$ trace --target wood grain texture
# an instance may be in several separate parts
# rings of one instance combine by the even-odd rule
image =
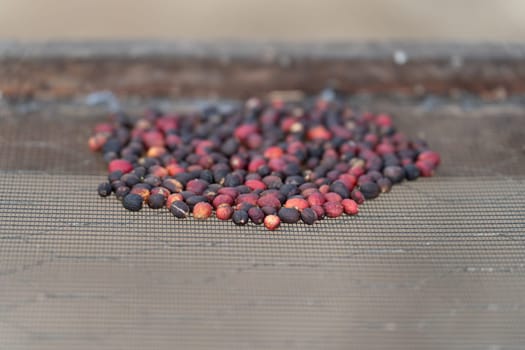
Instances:
[[[506,96],[525,93],[525,49],[524,45],[449,43],[433,44],[402,42],[370,43],[333,42],[329,43],[291,43],[287,42],[249,43],[226,41],[212,42],[170,41],[62,42],[24,44],[4,41],[0,45],[0,90],[4,98],[11,100],[35,100],[73,99],[94,91],[109,90],[123,97],[159,97],[178,98],[191,96],[244,98],[264,94],[272,90],[299,89],[310,95],[329,85],[347,93],[398,94],[417,96],[433,93],[450,96],[462,91],[473,94]]]

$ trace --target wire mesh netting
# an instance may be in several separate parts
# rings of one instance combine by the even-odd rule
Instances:
[[[443,165],[439,170],[439,176],[509,176],[525,174],[524,154],[522,141],[525,136],[522,125],[524,116],[523,108],[519,106],[486,107],[461,109],[455,108],[424,108],[418,105],[389,102],[380,104],[367,101],[374,111],[380,112],[387,111],[393,114],[395,124],[412,138],[421,137],[428,141],[432,148],[440,152],[443,158]],[[0,157],[0,170],[23,170],[40,171],[50,174],[106,174],[106,168],[100,155],[89,152],[86,144],[96,122],[107,121],[107,112],[102,109],[87,108],[81,104],[45,104],[31,107],[24,105],[19,108],[25,112],[21,113],[14,109],[3,110],[0,104],[0,146],[2,150]],[[196,109],[195,105],[188,102],[171,104],[171,108]],[[148,103],[135,108],[135,115],[140,115]]]
[[[522,349],[525,342],[523,327],[525,320],[525,189],[522,151],[518,143],[520,116],[504,116],[496,126],[493,117],[430,119],[407,114],[398,116],[398,122],[412,134],[425,133],[431,145],[443,154],[444,164],[437,177],[395,186],[391,193],[363,205],[359,216],[325,220],[313,226],[287,225],[272,233],[260,226],[237,227],[230,222],[178,220],[164,210],[125,211],[114,197],[102,199],[96,195],[96,185],[103,180],[104,166],[98,157],[87,152],[86,139],[97,116],[66,118],[41,112],[19,117],[4,117],[0,134],[1,152],[0,161],[0,349],[119,349],[170,348],[339,349]],[[492,144],[485,144],[479,137],[492,138]]]
[[[233,348],[239,345],[252,348],[375,348],[388,345],[392,349],[431,347],[441,343],[444,348],[481,348],[494,344],[508,349],[523,343],[525,268],[525,225],[523,213],[525,186],[521,180],[503,182],[489,178],[474,180],[467,178],[425,180],[396,187],[390,195],[363,205],[360,216],[324,221],[312,227],[300,224],[287,226],[272,234],[260,226],[238,227],[229,222],[177,220],[167,212],[147,209],[139,213],[128,213],[112,198],[102,199],[92,194],[99,177],[30,175],[3,173],[0,184],[3,195],[0,204],[3,220],[0,230],[0,309],[2,313],[2,347],[14,349],[37,343],[40,348],[122,348],[169,347],[171,343],[186,348]]]

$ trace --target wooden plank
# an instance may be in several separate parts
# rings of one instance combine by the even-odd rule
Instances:
[[[339,43],[297,44],[283,43],[251,44],[224,42],[197,43],[193,42],[93,42],[30,44],[2,42],[0,47],[0,90],[7,99],[55,99],[74,98],[84,93],[100,90],[110,90],[122,96],[157,96],[171,97],[204,96],[245,97],[263,94],[273,90],[299,89],[312,94],[329,85],[346,92],[391,93],[419,96],[426,93],[452,94],[462,90],[474,93],[490,93],[495,90],[504,92],[509,95],[523,93],[525,89],[525,46],[498,44],[421,44],[394,42],[379,44]]]

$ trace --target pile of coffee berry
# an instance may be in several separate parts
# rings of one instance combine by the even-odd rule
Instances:
[[[263,224],[270,230],[276,230],[281,223],[293,224],[301,221],[309,225],[325,218],[334,218],[344,215],[356,215],[360,204],[391,190],[392,185],[432,175],[440,162],[439,154],[429,149],[425,142],[410,140],[395,128],[389,115],[358,112],[340,101],[320,98],[299,103],[286,103],[276,100],[264,104],[260,99],[250,99],[241,107],[226,112],[214,107],[207,107],[198,113],[168,114],[149,110],[141,119],[132,119],[121,113],[111,115],[111,122],[97,125],[89,142],[90,150],[102,152],[108,167],[108,181],[98,185],[99,196],[106,197],[113,193],[127,210],[139,211],[146,205],[153,209],[166,208],[176,218],[206,219],[214,215],[220,220],[232,220],[236,225]]]

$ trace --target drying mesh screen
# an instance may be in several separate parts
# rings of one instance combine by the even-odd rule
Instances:
[[[412,138],[422,138],[428,141],[431,147],[442,154],[443,164],[439,170],[439,176],[517,176],[525,174],[525,167],[523,141],[525,134],[523,123],[525,116],[524,108],[517,106],[510,108],[482,107],[462,110],[457,107],[428,109],[419,105],[405,104],[399,105],[394,102],[374,103],[369,101],[370,109],[376,112],[387,111],[393,115],[396,126]],[[88,108],[78,104],[60,104],[38,105],[27,111],[21,107],[5,110],[0,103],[0,170],[24,170],[39,171],[52,174],[105,175],[105,166],[101,155],[88,152],[87,141],[96,123],[108,121],[107,114],[103,109]],[[173,101],[170,108],[178,108],[191,109],[192,103],[177,104]],[[148,104],[135,106],[133,116],[140,115]],[[350,104],[360,105],[359,100]],[[17,110],[25,110],[23,114]]]
[[[522,349],[525,342],[525,191],[522,150],[513,147],[519,118],[511,118],[495,128],[493,119],[448,118],[425,120],[407,113],[397,119],[412,133],[426,132],[433,147],[442,152],[445,162],[438,177],[395,186],[392,192],[362,206],[360,216],[323,221],[313,226],[288,225],[273,234],[258,226],[238,227],[229,222],[177,220],[165,211],[144,210],[136,214],[125,211],[114,197],[103,199],[96,195],[96,185],[104,179],[103,162],[86,150],[85,141],[98,117],[63,118],[42,113],[0,119],[0,349],[173,349],[379,349]],[[488,145],[478,138],[488,133],[495,143]],[[456,125],[445,134],[446,126]]]
[[[37,344],[40,349],[93,348],[170,348],[174,343],[183,348],[281,348],[370,349],[387,346],[391,349],[420,348],[488,348],[491,344],[516,349],[524,343],[525,291],[525,186],[520,178],[503,182],[498,179],[446,178],[420,181],[395,187],[392,193],[364,205],[360,216],[324,221],[314,226],[288,225],[273,234],[257,226],[240,227],[213,219],[203,222],[177,220],[165,211],[145,210],[136,214],[125,211],[114,198],[101,199],[92,192],[100,177],[29,175],[3,173],[0,181],[2,224],[0,228],[0,272],[1,348],[20,349]]]

